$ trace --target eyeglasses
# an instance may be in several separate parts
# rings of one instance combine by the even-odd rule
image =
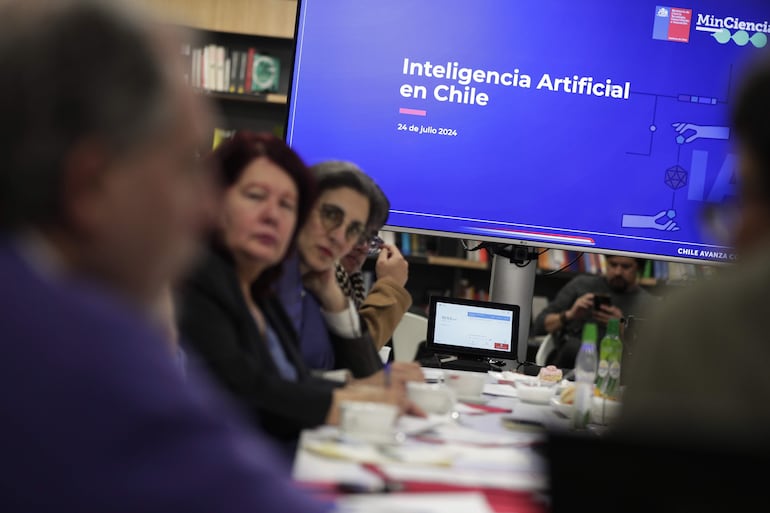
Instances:
[[[345,211],[339,206],[331,204],[320,204],[319,213],[323,228],[328,232],[336,229],[342,225],[345,219],[346,215]],[[365,231],[364,224],[358,221],[353,221],[346,226],[345,233],[345,237],[348,242],[352,240],[359,240]]]
[[[384,240],[380,238],[377,234],[373,234],[366,242],[368,247],[368,256],[375,256],[379,254],[384,244]]]

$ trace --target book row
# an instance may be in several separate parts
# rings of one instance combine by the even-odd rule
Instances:
[[[209,91],[239,94],[258,94],[278,91],[281,66],[280,58],[258,51],[254,46],[244,49],[228,48],[221,45],[210,44],[200,47],[192,47],[186,44],[182,49],[182,53],[188,60],[188,66],[189,73],[186,77],[187,81],[191,86]]]

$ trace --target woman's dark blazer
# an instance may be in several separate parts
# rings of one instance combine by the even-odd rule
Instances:
[[[243,297],[233,265],[226,256],[211,251],[199,266],[184,282],[177,292],[179,330],[183,346],[210,371],[213,376],[245,410],[248,416],[265,431],[280,440],[295,440],[302,429],[314,427],[324,423],[331,404],[333,390],[342,384],[312,376],[303,363],[298,350],[297,336],[287,315],[277,299],[269,294],[257,300],[257,304],[268,322],[280,339],[287,356],[297,370],[298,381],[288,381],[281,376],[264,339],[260,333]]]

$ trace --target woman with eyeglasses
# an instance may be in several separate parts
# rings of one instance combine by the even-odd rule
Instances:
[[[373,210],[366,234],[336,265],[336,278],[344,293],[354,301],[367,327],[375,347],[379,350],[389,342],[397,326],[412,304],[412,296],[405,287],[408,278],[408,263],[396,246],[384,242],[377,234],[385,224],[389,215],[390,203],[383,191],[375,184],[375,193],[372,199]],[[368,256],[377,257],[375,267],[376,279],[370,291],[366,290],[363,277],[362,268]]]
[[[342,161],[325,161],[312,167],[318,184],[319,195],[308,219],[302,227],[297,238],[297,252],[287,263],[284,274],[279,281],[279,295],[284,306],[289,313],[300,336],[300,347],[304,361],[313,370],[347,369],[356,378],[371,378],[372,382],[379,383],[384,378],[382,361],[353,300],[344,293],[336,279],[336,264],[358,244],[366,238],[367,230],[376,207],[374,200],[378,192],[373,181],[353,163]],[[392,368],[403,380],[424,380],[418,365],[399,365]]]
[[[314,215],[315,183],[313,176],[298,156],[279,139],[269,135],[238,132],[234,137],[220,144],[210,157],[222,184],[220,215],[207,253],[196,270],[187,278],[178,292],[180,336],[192,362],[199,361],[260,427],[293,449],[301,429],[338,422],[340,401],[359,400],[396,403],[405,411],[410,407],[402,387],[383,387],[348,385],[312,376],[299,353],[297,334],[273,291],[274,281],[281,272],[282,263],[302,222]]]

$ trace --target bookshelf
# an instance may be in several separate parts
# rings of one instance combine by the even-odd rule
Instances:
[[[294,46],[293,39],[199,29],[195,29],[194,39],[182,48],[182,54],[187,60],[187,68],[191,71],[187,82],[200,94],[211,100],[218,109],[220,115],[217,130],[226,134],[239,129],[270,132],[283,137],[287,108],[287,102]],[[212,145],[218,137],[213,136]]]
[[[472,260],[454,257],[430,256],[427,259],[427,263],[430,265],[447,266],[451,266],[469,269],[488,270],[490,265],[485,261],[474,261]]]
[[[469,260],[470,259],[449,256],[427,255],[428,256],[410,255],[405,258],[411,263],[447,267],[454,267],[464,269],[488,270],[490,265],[486,262]]]
[[[447,295],[487,300],[491,274],[491,257],[482,250],[477,252],[467,252],[458,239],[407,233],[382,232],[383,238],[399,247],[410,265],[409,281],[406,285],[413,298],[414,310],[425,311],[431,295]],[[555,274],[549,273],[563,267],[579,254],[561,250],[550,250],[538,259],[538,268],[535,283],[534,295],[551,300],[568,281],[582,273],[603,273],[602,255],[592,255]],[[663,297],[671,288],[685,286],[693,281],[710,275],[710,266],[649,260],[647,272],[651,274],[656,270],[661,273],[665,266],[666,276],[647,275],[640,278],[640,284],[652,294]],[[373,274],[375,260],[369,259],[363,269]],[[672,268],[676,278],[670,278]],[[466,241],[471,248],[475,243]],[[542,257],[553,252],[548,259]]]
[[[294,49],[294,34],[297,0],[158,0],[150,4],[149,0],[144,1],[172,26],[181,27],[187,38],[180,50],[185,61],[185,79],[195,91],[210,100],[217,110],[219,117],[211,142],[212,146],[223,136],[240,129],[269,132],[283,137],[287,111],[287,100]]]
[[[258,94],[249,95],[224,92],[209,91],[204,89],[196,89],[197,93],[215,100],[220,100],[237,102],[256,103],[263,103],[281,105],[286,105],[287,101],[287,95],[274,93]]]
[[[645,265],[642,271],[642,277],[640,283],[644,286],[656,286],[663,282],[671,282],[675,283],[686,282],[710,276],[715,270],[714,266],[677,262],[672,262],[661,260],[645,259]],[[541,254],[538,260],[538,268],[544,272],[563,268],[568,273],[583,273],[600,274],[606,272],[606,260],[603,254],[581,253],[576,251],[556,250],[550,250]]]

